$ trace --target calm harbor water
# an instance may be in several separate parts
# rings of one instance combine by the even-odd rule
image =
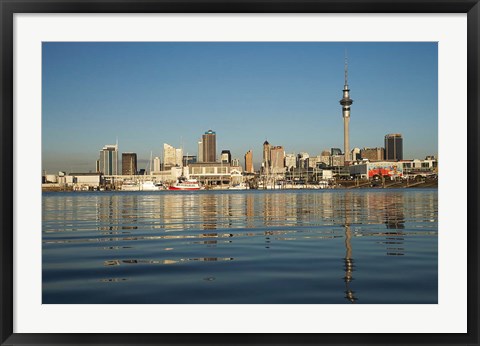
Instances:
[[[190,303],[277,303],[335,304],[368,303],[438,303],[437,275],[438,209],[436,189],[362,189],[358,190],[243,191],[145,192],[43,192],[42,264],[43,268],[43,303],[117,303],[173,304]]]

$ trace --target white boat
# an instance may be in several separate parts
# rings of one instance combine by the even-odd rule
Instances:
[[[145,181],[140,184],[140,190],[143,191],[155,191],[164,190],[164,186],[163,185],[159,183],[155,183],[152,181]]]
[[[239,183],[241,184],[236,184],[229,187],[228,189],[231,190],[244,190],[248,189],[248,186],[244,183]]]
[[[169,190],[187,190],[185,191],[198,190],[203,189],[203,188],[196,179],[184,179],[180,178],[176,183],[169,187]]]
[[[136,181],[125,181],[122,186],[121,189],[123,191],[156,191],[163,190],[166,188],[160,183],[155,183],[152,181],[134,182]]]

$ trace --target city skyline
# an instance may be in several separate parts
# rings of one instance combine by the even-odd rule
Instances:
[[[211,128],[217,135],[217,157],[222,150],[230,150],[233,158],[242,159],[249,150],[253,150],[253,163],[257,171],[262,161],[262,144],[265,140],[283,147],[286,153],[308,152],[313,156],[334,147],[343,148],[343,125],[342,112],[338,104],[344,83],[344,55],[347,48],[349,59],[349,85],[352,98],[355,102],[350,124],[350,148],[382,147],[385,134],[401,132],[404,138],[404,159],[438,155],[437,43],[255,43],[43,43],[42,169],[51,172],[62,170],[73,171],[94,171],[99,148],[119,140],[119,152],[135,152],[138,156],[138,169],[145,168],[153,151],[153,157],[162,156],[164,142],[182,149],[184,154],[197,155],[200,135]]]

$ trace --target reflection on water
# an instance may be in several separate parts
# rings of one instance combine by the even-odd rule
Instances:
[[[43,193],[43,303],[437,303],[437,190],[410,189],[405,190],[309,191],[240,191],[153,192]]]

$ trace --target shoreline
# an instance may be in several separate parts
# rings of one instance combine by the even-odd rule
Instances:
[[[429,181],[413,183],[401,182],[395,182],[383,185],[381,184],[375,185],[372,183],[356,185],[356,182],[347,181],[339,183],[337,186],[325,187],[327,188],[310,187],[288,188],[266,189],[246,189],[242,190],[223,188],[214,188],[199,190],[197,191],[247,191],[251,190],[256,191],[296,191],[307,190],[314,191],[318,190],[322,191],[327,190],[348,190],[371,189],[401,189],[420,188],[418,189],[427,188],[438,188],[438,181]],[[171,192],[168,189],[155,191],[129,191],[118,189],[99,190],[95,189],[91,190],[75,190],[71,187],[60,187],[56,186],[48,187],[42,186],[42,193],[45,192],[161,192]]]

